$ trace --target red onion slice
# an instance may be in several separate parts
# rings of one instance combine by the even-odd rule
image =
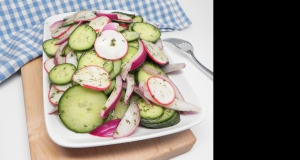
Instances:
[[[54,22],[49,28],[51,32],[52,32],[61,27],[63,22],[65,21],[63,20],[59,20],[55,22]]]
[[[140,110],[135,101],[132,101],[129,106],[123,117],[120,122],[118,126],[113,135],[113,138],[119,138],[126,137],[132,134],[138,128],[140,121]]]
[[[119,23],[112,22],[107,24],[103,27],[102,31],[109,30],[117,30],[117,28],[119,25]]]
[[[104,137],[112,137],[121,120],[121,119],[117,118],[119,119],[116,119],[110,120],[102,124],[90,132],[88,133],[95,136]]]
[[[135,83],[134,76],[130,74],[128,74],[126,78],[126,86],[127,84],[124,100],[124,101],[125,106],[128,102],[134,90]]]
[[[137,52],[127,63],[123,64],[122,65],[121,76],[124,81],[127,76],[128,72],[133,70],[137,68],[142,65],[145,61],[147,56],[147,54],[141,41],[142,40],[138,40],[139,46],[139,48]]]
[[[120,75],[119,75],[116,77],[116,81],[115,88],[110,95],[108,99],[104,105],[102,110],[100,111],[100,115],[102,118],[106,118],[110,111],[114,108],[116,104],[119,100],[121,96],[122,92],[122,88],[123,88],[122,84],[122,80]]]
[[[98,17],[103,16],[105,16],[112,20],[117,20],[118,18],[117,14],[115,13],[108,13],[96,12],[96,16]]]
[[[186,64],[184,63],[175,63],[171,64],[167,64],[161,68],[165,73],[168,73],[177,71],[182,69],[185,68]]]

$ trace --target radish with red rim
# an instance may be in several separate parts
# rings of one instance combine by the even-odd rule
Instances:
[[[81,68],[74,73],[72,77],[73,81],[77,82],[78,83],[82,86],[86,88],[95,89],[93,90],[98,90],[102,91],[107,89],[110,85],[111,84],[111,80],[109,74],[104,68],[94,65],[89,65],[91,66],[86,66]]]
[[[151,75],[162,78],[163,79],[169,82],[173,87],[175,91],[176,98],[180,100],[183,100],[184,102],[184,98],[182,94],[178,88],[168,77],[163,75],[164,74],[160,74],[162,73],[146,66],[143,66],[143,68],[140,68],[144,71],[150,74]]]
[[[49,92],[48,93],[48,98],[51,104],[55,106],[57,106],[60,98],[63,94],[64,93],[63,91],[59,91],[53,84],[50,88]]]
[[[147,83],[147,88],[149,91],[149,92],[153,98],[157,103],[166,105],[171,103],[174,101],[175,97],[175,93],[174,89],[171,84],[167,81],[161,78],[155,77],[149,77],[147,80],[146,85]]]
[[[121,120],[118,126],[113,135],[113,138],[120,138],[130,136],[136,130],[139,125],[140,121],[140,110],[138,106],[137,105],[136,101],[132,101],[129,106],[127,110]]]
[[[147,40],[142,40],[144,47],[145,45],[146,51],[147,53],[150,58],[155,62],[160,65],[164,65],[168,63],[168,57],[166,55],[158,46],[151,42],[145,41]]]
[[[110,60],[116,60],[120,59],[125,56],[127,52],[128,46],[127,42],[125,38],[121,33],[114,30],[106,30],[102,32],[100,36],[96,38],[94,45],[94,48],[96,52],[100,57]]]
[[[115,87],[110,95],[108,99],[105,103],[101,111],[100,112],[100,117],[105,118],[106,118],[110,111],[115,108],[116,104],[119,100],[121,96],[122,92],[123,85],[122,84],[122,80],[119,74],[116,78],[116,82]]]
[[[147,87],[145,87],[144,92],[144,96],[152,102],[158,105],[166,108],[175,110],[179,111],[183,111],[198,112],[201,110],[201,107],[195,105],[182,100],[180,100],[176,98],[174,99],[172,103],[168,104],[162,104],[157,102],[152,96],[150,92]]]
[[[109,24],[110,20],[108,17],[104,16],[99,16],[101,17],[98,17],[90,21],[89,24],[96,32],[102,32],[102,30],[104,27],[105,26],[108,24]]]
[[[49,75],[50,70],[55,66],[54,59],[55,58],[51,58],[47,60],[44,62],[44,68]]]

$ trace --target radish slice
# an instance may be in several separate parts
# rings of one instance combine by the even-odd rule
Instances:
[[[44,68],[49,75],[50,70],[55,66],[54,59],[55,58],[51,58],[47,60],[44,62]]]
[[[124,101],[125,106],[128,102],[133,92],[135,84],[134,76],[130,74],[128,74],[126,78],[126,82],[127,84],[124,100]]]
[[[126,55],[128,48],[127,40],[125,38],[121,33],[114,30],[106,30],[101,33],[101,34],[96,40],[94,46],[94,48],[96,52],[100,57],[110,60],[116,60],[120,59]]]
[[[104,105],[102,110],[100,111],[100,115],[102,118],[106,118],[110,111],[115,108],[116,103],[118,102],[121,96],[122,92],[123,85],[122,84],[122,80],[119,74],[116,78],[116,82],[114,90],[113,90],[108,99]]]
[[[88,88],[96,90],[105,90],[110,86],[111,82],[111,80],[109,74],[104,68],[94,65],[89,65],[91,66],[86,66],[81,68],[74,73],[72,78],[73,80],[74,81],[78,83],[82,86]]]
[[[123,64],[122,65],[121,76],[124,81],[127,76],[128,72],[133,70],[137,68],[142,65],[145,61],[147,56],[147,54],[145,50],[141,41],[142,40],[138,40],[139,46],[139,48],[137,52],[127,63]]]
[[[161,74],[160,72],[146,66],[143,66],[142,70],[150,74],[151,75],[161,78],[169,82],[173,87],[175,91],[176,97],[177,99],[185,101],[184,100],[184,98],[177,86],[167,77]]]
[[[96,18],[96,14],[92,11],[88,10],[82,10],[80,11],[75,15],[74,22],[87,21],[91,20],[95,18]]]
[[[118,18],[117,14],[115,13],[108,13],[96,12],[96,16],[98,17],[103,16],[105,16],[112,20],[117,20]]]
[[[70,83],[69,84],[63,85],[55,85],[54,83],[54,86],[57,90],[65,92],[63,91],[65,91],[73,85]]]
[[[60,64],[65,63],[65,57],[61,55],[63,55],[62,51],[63,53],[64,48],[68,45],[68,41],[65,41],[64,43],[60,45],[58,49],[57,49],[55,54],[54,57],[54,61],[55,65],[56,65]]]
[[[75,66],[77,66],[78,62],[76,53],[72,50],[69,52],[68,52],[65,58],[65,63],[70,63],[74,65]]]
[[[68,30],[68,28],[69,30],[71,26],[64,26],[66,27],[62,27],[58,28],[51,33],[52,38],[59,38],[65,34]]]
[[[182,69],[185,68],[186,64],[184,63],[176,63],[172,64],[168,64],[164,66],[161,68],[164,72],[164,73],[168,73],[177,71]]]
[[[107,24],[103,27],[102,31],[109,30],[117,30],[117,28],[119,25],[119,23],[112,22]]]
[[[102,124],[90,132],[88,133],[95,136],[104,137],[112,137],[121,120],[119,117],[118,119],[116,119],[110,120]]]
[[[94,19],[91,21],[90,20],[89,26],[90,26],[97,32],[102,32],[103,27],[109,23],[110,21],[111,20],[107,17],[105,16],[101,16],[99,17],[98,17]]]
[[[126,137],[132,134],[136,130],[139,125],[140,121],[140,110],[135,101],[132,101],[129,106],[123,117],[120,122],[118,126],[113,135],[113,138],[119,138]]]
[[[163,65],[168,63],[168,58],[164,52],[159,47],[153,43],[143,40],[142,41],[150,58],[158,64]]]
[[[175,92],[171,84],[167,81],[161,78],[155,77],[149,77],[147,81],[147,85],[149,92],[153,98],[157,103],[166,105],[171,103],[174,101],[175,97]]]
[[[52,85],[48,93],[48,98],[51,104],[55,106],[57,106],[59,101],[59,100],[63,94],[65,92],[57,90],[55,86],[53,85]]]
[[[160,106],[171,109],[179,111],[183,111],[188,112],[186,111],[190,111],[194,112],[192,111],[199,112],[201,109],[201,107],[195,105],[176,98],[175,98],[173,102],[169,104],[163,104],[157,103],[156,99],[155,101],[151,94],[147,88],[148,87],[145,87],[144,94],[144,96],[150,100],[152,102]]]
[[[64,22],[64,20],[60,20],[55,22],[49,27],[49,28],[51,32],[52,32],[61,27],[63,22]]]

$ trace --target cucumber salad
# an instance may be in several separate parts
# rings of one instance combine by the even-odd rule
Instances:
[[[140,127],[155,129],[171,127],[180,123],[180,116],[183,114],[188,114],[201,111],[200,107],[185,101],[183,96],[177,86],[168,77],[168,73],[180,70],[185,67],[185,63],[169,63],[168,58],[164,52],[159,28],[155,25],[145,21],[143,17],[139,15],[115,11],[110,13],[104,13],[100,11],[81,10],[51,24],[49,28],[52,38],[45,40],[42,45],[44,52],[48,58],[44,62],[44,70],[47,74],[50,82],[48,94],[48,100],[53,106],[53,110],[48,113],[52,116],[58,116],[65,127],[76,133],[88,133],[95,136],[104,137],[120,138],[129,136],[133,133]]]

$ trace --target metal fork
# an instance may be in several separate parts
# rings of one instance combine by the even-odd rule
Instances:
[[[167,38],[162,40],[168,42],[172,44],[189,55],[192,57],[192,58],[198,65],[200,67],[213,78],[213,72],[206,67],[201,63],[198,60],[195,56],[193,52],[193,47],[191,43],[185,40],[177,38]]]

